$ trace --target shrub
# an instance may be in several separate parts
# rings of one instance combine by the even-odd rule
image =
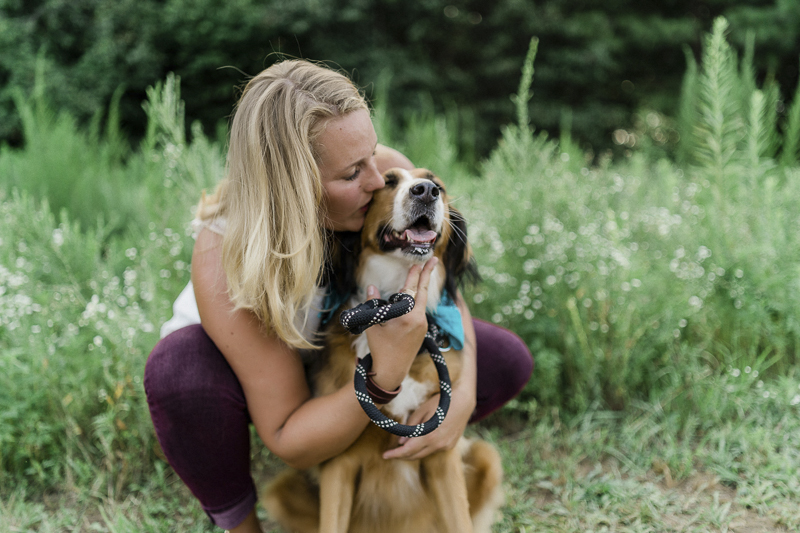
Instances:
[[[568,142],[557,142],[530,130],[526,123],[506,128],[498,146],[481,170],[484,179],[474,183],[468,215],[485,285],[472,296],[476,313],[509,327],[525,337],[541,364],[527,390],[527,397],[580,410],[595,401],[620,409],[631,400],[680,381],[684,375],[704,366],[760,365],[762,369],[782,359],[784,367],[796,363],[798,285],[795,279],[797,240],[793,206],[798,197],[797,168],[775,160],[776,149],[795,150],[794,124],[782,140],[777,132],[774,83],[757,90],[746,58],[741,70],[725,38],[726,22],[720,18],[707,38],[700,70],[690,69],[685,92],[682,143],[690,163],[683,168],[666,159],[649,160],[644,152],[636,152],[624,162],[589,168],[583,155]]]

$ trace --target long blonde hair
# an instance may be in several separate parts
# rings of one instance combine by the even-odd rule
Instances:
[[[304,338],[302,329],[309,316],[325,256],[325,236],[321,220],[323,193],[316,142],[328,119],[368,107],[360,92],[347,77],[330,69],[302,60],[290,60],[274,64],[250,80],[239,101],[232,122],[227,162],[228,173],[212,196],[202,198],[197,216],[204,221],[221,215],[227,220],[222,249],[222,263],[227,277],[229,296],[237,309],[251,309],[268,331],[272,331],[286,343],[297,348],[315,348],[313,344]]]

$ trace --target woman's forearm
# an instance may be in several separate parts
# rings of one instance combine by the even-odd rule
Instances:
[[[344,451],[355,441],[369,423],[369,419],[360,406],[355,395],[353,383],[351,382],[332,394],[310,399],[302,404],[270,438],[270,450],[292,467],[300,469],[311,467]]]

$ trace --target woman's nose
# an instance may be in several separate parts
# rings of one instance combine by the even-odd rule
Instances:
[[[367,178],[365,181],[364,189],[369,192],[371,192],[383,188],[385,184],[383,177],[378,170],[373,160],[373,162],[367,166]]]

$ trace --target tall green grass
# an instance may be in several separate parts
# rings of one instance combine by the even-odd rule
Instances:
[[[796,93],[783,123],[776,112],[778,88],[770,81],[758,88],[747,51],[740,62],[725,39],[725,21],[719,20],[707,39],[700,62],[689,61],[680,114],[673,127],[681,139],[675,159],[648,142],[629,142],[630,156],[616,161],[602,155],[595,163],[564,134],[557,140],[537,132],[527,112],[537,43],[533,40],[516,97],[518,123],[507,127],[491,156],[476,168],[465,163],[455,140],[465,117],[424,112],[409,118],[401,135],[385,119],[386,98],[378,101],[375,117],[381,139],[442,176],[467,219],[483,282],[466,293],[475,315],[513,329],[530,347],[538,364],[530,384],[509,409],[532,421],[551,420],[553,416],[622,409],[651,421],[641,428],[641,446],[650,446],[659,428],[689,440],[736,420],[753,425],[756,412],[768,412],[773,423],[796,411],[800,396],[792,394],[800,312],[797,223],[800,93]],[[71,490],[108,500],[121,499],[164,477],[164,463],[154,439],[141,382],[144,363],[173,300],[189,279],[192,240],[188,225],[201,190],[211,188],[224,172],[224,148],[208,139],[196,124],[186,132],[177,78],[170,77],[147,92],[148,133],[140,146],[128,146],[119,127],[114,105],[87,130],[49,106],[42,91],[16,97],[25,128],[25,147],[0,151],[0,496]],[[691,467],[691,457],[684,449],[660,455],[678,475]],[[644,113],[649,128],[661,128],[668,119]],[[731,482],[745,470],[719,473]],[[731,451],[719,436],[718,449]]]
[[[49,108],[42,93],[16,99],[25,124],[25,149],[0,151],[0,209],[3,222],[0,239],[0,486],[30,486],[34,488],[87,486],[110,497],[120,495],[123,488],[150,477],[157,452],[141,382],[146,356],[155,343],[160,325],[170,316],[172,300],[189,279],[192,238],[187,223],[202,188],[213,186],[223,172],[222,148],[209,142],[195,125],[191,142],[186,140],[177,79],[172,77],[150,89],[146,109],[151,125],[141,147],[131,151],[121,139],[113,104],[104,134],[94,125],[88,133],[79,129],[72,118]]]
[[[726,22],[720,18],[706,40],[700,67],[690,67],[684,90],[681,134],[685,164],[639,152],[619,162],[602,161],[592,168],[573,146],[532,133],[525,123],[506,128],[498,146],[481,168],[481,179],[469,183],[468,217],[485,282],[472,296],[476,313],[521,333],[536,353],[537,371],[527,391],[529,400],[581,409],[595,402],[621,409],[633,398],[643,398],[677,385],[704,367],[716,372],[731,365],[783,371],[797,364],[798,306],[797,258],[800,247],[797,231],[798,170],[790,158],[775,155],[795,149],[795,126],[784,127],[785,135],[778,134],[774,83],[757,89],[746,59],[741,69],[725,38]],[[793,121],[799,102],[793,102],[789,120]]]

